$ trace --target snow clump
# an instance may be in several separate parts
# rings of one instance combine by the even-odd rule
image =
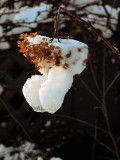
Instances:
[[[73,76],[77,74],[79,74],[85,69],[87,61],[88,61],[88,46],[85,44],[76,40],[70,39],[58,39],[56,38],[52,39],[48,37],[39,35],[36,34],[38,33],[32,33],[29,35],[25,34],[20,36],[21,39],[25,39],[22,41],[18,41],[18,42],[20,49],[21,47],[20,52],[24,53],[24,56],[32,62],[34,63],[36,68],[42,75],[33,75],[30,79],[29,77],[23,87],[23,93],[26,99],[26,100],[33,109],[38,112],[44,112],[55,113],[61,106],[64,100],[65,95],[68,91],[72,85],[73,81]]]

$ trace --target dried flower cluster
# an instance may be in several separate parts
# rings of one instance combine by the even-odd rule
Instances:
[[[23,41],[18,41],[18,45],[21,49],[20,48],[19,52],[22,52],[27,59],[30,59],[31,62],[35,64],[36,69],[38,70],[43,67],[44,67],[46,67],[46,63],[47,63],[51,64],[49,66],[49,70],[53,65],[54,64],[56,66],[60,66],[61,62],[61,61],[63,58],[61,55],[61,50],[59,46],[55,46],[52,44],[48,45],[47,39],[46,38],[42,38],[43,42],[42,40],[40,44],[33,44],[29,42],[27,37],[34,38],[32,37],[36,37],[37,33],[38,32],[34,33],[30,33],[30,35],[26,34],[28,33],[22,34],[20,35],[20,39],[23,39]],[[64,63],[63,66],[64,69],[68,68],[68,64],[66,63]],[[69,52],[66,56],[66,58],[69,58],[71,56],[71,52]],[[44,61],[45,65],[45,66],[44,65],[44,64],[39,62],[42,62]]]

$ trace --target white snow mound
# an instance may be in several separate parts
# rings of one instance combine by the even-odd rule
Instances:
[[[23,87],[23,91],[24,97],[25,97],[27,102],[28,102],[31,107],[33,107],[34,110],[38,112],[39,110],[39,112],[43,112],[44,111],[41,105],[39,98],[39,89],[45,80],[45,77],[43,76],[37,75],[33,75],[30,79],[29,77]]]
[[[54,67],[49,71],[48,78],[43,84],[39,90],[39,95],[40,101],[44,110],[46,110],[48,112],[53,113],[57,111],[61,106],[63,102],[64,98],[65,95],[70,88],[72,84],[73,80],[73,76],[71,74],[69,70],[65,70],[64,68],[60,67]]]
[[[47,63],[45,58],[42,59],[38,64],[38,68],[40,64],[40,66],[43,66],[38,70],[44,75],[35,75],[28,79],[24,85],[23,88],[23,93],[26,99],[26,100],[34,110],[40,112],[44,112],[55,113],[61,106],[64,100],[65,95],[68,91],[72,85],[73,81],[73,76],[77,74],[79,74],[85,69],[87,60],[88,58],[88,46],[85,44],[81,42],[75,40],[69,39],[59,39],[59,40],[55,38],[52,42],[51,38],[43,36],[38,35],[38,36],[32,38],[28,37],[28,41],[30,42],[30,46],[33,45],[37,45],[41,44],[42,41],[43,43],[43,39],[46,39],[47,45],[46,49],[48,54],[48,50],[49,50],[51,45],[55,47],[54,48],[50,53],[53,59],[48,63]],[[56,54],[59,54],[60,59],[59,60],[59,65],[55,63],[54,58],[55,60]],[[31,55],[28,55],[32,57],[32,52]]]

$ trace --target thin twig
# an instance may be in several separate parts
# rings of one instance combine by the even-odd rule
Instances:
[[[4,107],[7,111],[9,114],[17,124],[18,124],[25,134],[30,141],[31,142],[34,144],[35,144],[33,140],[32,139],[23,126],[15,117],[10,111],[4,101],[0,98],[0,100]],[[45,155],[45,153],[41,150],[40,150],[38,145],[36,143],[36,147],[39,149],[42,156],[43,158],[44,156],[44,159],[48,160],[48,159]]]
[[[95,151],[95,149],[97,136],[97,119],[95,122],[95,127],[94,140],[92,148],[92,156],[91,160],[94,160],[95,153],[94,155]]]
[[[105,92],[105,96],[107,94],[110,89],[113,85],[120,75],[120,72],[118,72],[118,73],[115,77],[107,88]]]
[[[15,117],[10,111],[4,101],[0,98],[0,100],[4,107],[7,111],[9,114],[13,119],[20,127],[20,129],[21,127],[23,131],[28,138],[33,144],[34,142],[33,141],[23,126]]]
[[[55,28],[54,37],[57,37],[58,35],[59,26],[58,25],[59,21],[60,9],[59,7],[57,15],[55,16],[54,27]]]
[[[120,141],[120,137],[119,137],[116,139],[116,143],[118,143]]]
[[[52,39],[51,38],[51,42],[55,39],[53,38],[58,38],[58,42],[59,40],[58,33],[59,27],[58,22],[59,24],[59,17],[60,13],[60,9],[59,7],[57,15],[55,15],[54,20],[54,27],[55,31],[54,29],[54,35]]]
[[[104,160],[102,159],[111,160],[117,160],[109,157],[98,156],[100,157],[96,157],[98,158]]]
[[[110,18],[111,18],[109,13],[104,2],[104,0],[101,2],[103,2],[102,5],[107,16],[107,27],[110,28],[111,31],[113,31],[112,27],[110,25]]]
[[[110,147],[106,145],[102,142],[97,139],[96,139],[99,144],[100,144],[106,148],[108,149],[115,154],[118,160],[120,160],[120,158],[117,145],[112,133],[109,121],[107,107],[106,108],[105,95],[105,55],[104,53],[103,60],[103,88],[102,103],[102,108],[106,123],[109,135],[112,141],[115,151],[113,151]],[[69,15],[73,17],[84,25],[85,28],[89,29],[94,32],[97,36],[101,38],[106,45],[111,49],[113,53],[118,55],[119,57],[120,55],[120,54],[119,50],[112,45],[107,39],[105,39],[99,31],[93,27],[90,21],[86,21],[81,18],[78,16],[70,12],[64,8],[63,7],[59,7],[59,12],[60,14],[60,9],[67,13]],[[87,85],[82,79],[78,76],[81,81],[91,94],[91,96],[92,94],[99,103],[100,101]],[[91,124],[87,123],[87,125],[94,127]],[[86,124],[86,122],[82,122],[85,124]]]
[[[106,39],[105,39],[99,31],[93,27],[90,21],[86,21],[84,20],[80,17],[74,14],[62,7],[59,7],[59,12],[60,10],[60,9],[67,13],[69,15],[75,18],[75,19],[83,24],[85,28],[86,28],[94,32],[97,36],[101,38],[107,46],[111,49],[113,53],[118,55],[119,57],[120,55],[120,51],[116,48]]]
[[[100,95],[101,95],[101,91],[98,84],[94,71],[91,61],[90,59],[89,62],[92,74],[95,84]]]
[[[97,138],[96,137],[96,142],[97,142],[102,146],[111,152],[115,154],[115,151],[111,148],[105,144],[100,140]],[[94,139],[94,136],[91,132],[87,132],[93,137]]]
[[[93,97],[101,104],[100,98],[99,100],[98,98],[88,86],[83,80],[80,76],[77,76],[82,83],[86,88]]]
[[[90,127],[95,128],[95,126],[92,124],[86,121],[73,117],[66,115],[59,115],[57,114],[53,116],[55,116],[64,118],[68,119],[81,123]],[[107,134],[109,133],[104,129],[97,126],[96,126],[97,129]]]
[[[111,7],[111,11],[110,18],[112,18],[112,15],[115,3],[116,3],[116,0],[114,0],[112,6]]]
[[[106,103],[105,98],[105,53],[104,51],[103,60],[103,90],[102,103],[102,107],[103,111],[102,109],[103,112],[107,127],[109,135],[111,139],[115,150],[115,154],[117,159],[120,160],[120,158],[118,148],[114,137],[112,133],[112,131],[110,125],[108,114]]]

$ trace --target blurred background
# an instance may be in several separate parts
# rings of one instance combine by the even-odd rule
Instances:
[[[48,159],[51,157],[58,157],[64,160],[82,159],[87,160],[107,159],[106,158],[117,160],[116,153],[112,152],[115,148],[110,136],[107,131],[108,130],[102,109],[103,101],[102,103],[103,94],[105,94],[106,104],[109,119],[109,123],[120,154],[120,145],[119,141],[120,131],[120,60],[117,55],[113,54],[111,50],[105,45],[101,39],[88,29],[85,29],[83,25],[62,11],[60,14],[59,24],[60,28],[59,32],[59,36],[68,36],[73,39],[75,39],[88,44],[89,48],[90,58],[86,68],[81,75],[75,76],[73,86],[66,95],[62,107],[54,114],[34,112],[32,108],[27,103],[22,93],[22,87],[29,76],[36,74],[40,74],[35,68],[19,51],[17,42],[21,33],[28,33],[38,32],[38,34],[53,37],[54,33],[54,17],[57,12],[59,6],[63,7],[87,21],[91,21],[94,27],[117,48],[120,48],[120,0],[62,0],[58,1],[54,0],[25,0],[1,0],[0,11],[0,143],[7,147],[11,146],[15,148],[23,144],[27,141],[35,144],[35,147],[39,152],[35,154],[34,152],[28,153],[25,159],[37,159],[37,156],[41,156],[44,159]],[[12,150],[10,153],[11,155],[17,152]],[[1,159],[5,157],[4,154],[0,156]]]

